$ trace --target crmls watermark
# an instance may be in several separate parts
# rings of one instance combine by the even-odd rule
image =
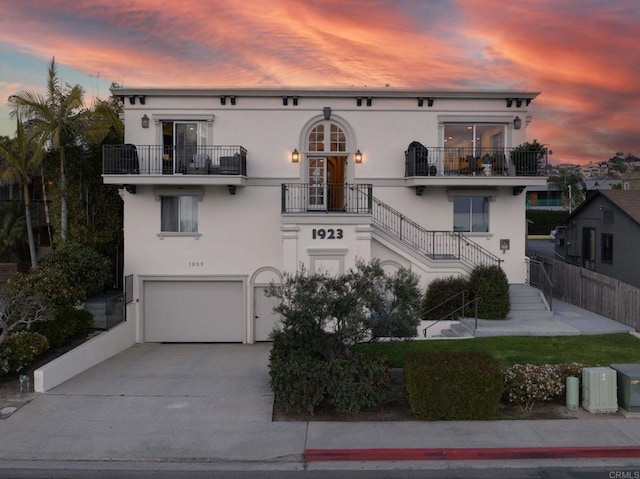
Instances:
[[[611,479],[640,479],[640,471],[610,471],[608,477]]]

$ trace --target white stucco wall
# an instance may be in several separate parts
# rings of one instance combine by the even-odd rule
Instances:
[[[125,274],[140,276],[239,276],[247,278],[246,304],[248,331],[252,320],[252,279],[261,271],[281,272],[294,270],[301,264],[339,272],[352,267],[356,259],[380,258],[388,269],[410,267],[421,275],[423,289],[436,277],[463,274],[461,267],[448,264],[435,268],[420,262],[393,245],[375,237],[369,216],[324,214],[294,216],[281,214],[281,183],[308,182],[306,136],[313,123],[323,119],[323,107],[332,107],[331,119],[340,124],[347,136],[347,165],[345,182],[372,183],[373,195],[427,229],[449,231],[453,229],[453,194],[468,194],[490,196],[489,232],[467,234],[476,243],[499,257],[511,283],[525,281],[525,194],[514,195],[513,178],[448,178],[428,184],[420,196],[405,181],[405,151],[409,143],[416,140],[431,148],[443,146],[443,122],[482,122],[505,123],[505,146],[514,146],[526,141],[526,108],[507,110],[504,98],[465,97],[436,99],[433,107],[418,107],[415,98],[374,98],[372,106],[357,106],[353,97],[300,97],[298,106],[283,106],[281,97],[238,97],[235,105],[221,105],[219,96],[179,96],[166,93],[155,95],[150,89],[144,105],[125,103],[126,142],[138,145],[162,145],[161,120],[202,120],[208,122],[208,145],[240,145],[247,149],[247,176],[245,185],[236,187],[236,194],[229,194],[226,185],[210,186],[203,180],[176,175],[174,185],[137,184],[135,195],[124,191]],[[201,198],[198,207],[198,236],[160,235],[160,202],[156,199],[161,192],[196,192]],[[342,229],[342,238],[313,240],[313,229]],[[137,340],[143,340],[141,324],[142,307],[139,302],[129,308],[137,324]],[[141,282],[134,282],[134,298],[141,302]],[[523,128],[515,131],[512,120],[517,114],[522,118]],[[363,153],[363,162],[355,165],[352,154],[358,149]],[[290,161],[294,148],[302,153],[299,164]],[[141,128],[140,118],[145,114],[151,119],[149,128]],[[510,241],[509,251],[500,251],[500,239]],[[161,182],[172,181],[165,174]]]

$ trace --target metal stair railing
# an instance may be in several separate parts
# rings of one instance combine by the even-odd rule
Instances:
[[[500,265],[502,260],[497,256],[486,250],[461,233],[450,231],[428,230],[373,196],[373,207],[372,216],[374,224],[404,244],[411,247],[418,252],[434,260],[458,260],[466,263],[474,267],[480,265]]]
[[[527,281],[529,285],[541,290],[550,310],[552,310],[553,281],[550,278],[542,262],[530,259],[527,277]]]
[[[431,308],[424,313],[423,317],[427,317],[429,313],[442,307],[446,304],[461,296],[461,305],[449,311],[445,315],[433,320],[426,320],[434,322],[423,329],[423,337],[427,338],[427,330],[436,324],[442,321],[453,317],[456,313],[461,312],[460,316],[464,317],[465,309],[473,304],[475,323],[475,327],[477,330],[478,310],[478,303],[481,299],[477,297],[465,302],[464,298],[466,291],[461,291],[439,304]]]

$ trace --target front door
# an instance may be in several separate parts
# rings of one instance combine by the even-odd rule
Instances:
[[[272,339],[271,334],[278,325],[280,320],[280,315],[273,311],[274,307],[278,306],[279,302],[278,298],[265,296],[265,291],[269,288],[257,285],[254,289],[254,341],[268,341]]]

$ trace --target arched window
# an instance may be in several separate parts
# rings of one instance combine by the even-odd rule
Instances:
[[[336,124],[331,122],[322,122],[314,127],[309,133],[308,142],[308,152],[346,152],[346,136],[342,128]]]

